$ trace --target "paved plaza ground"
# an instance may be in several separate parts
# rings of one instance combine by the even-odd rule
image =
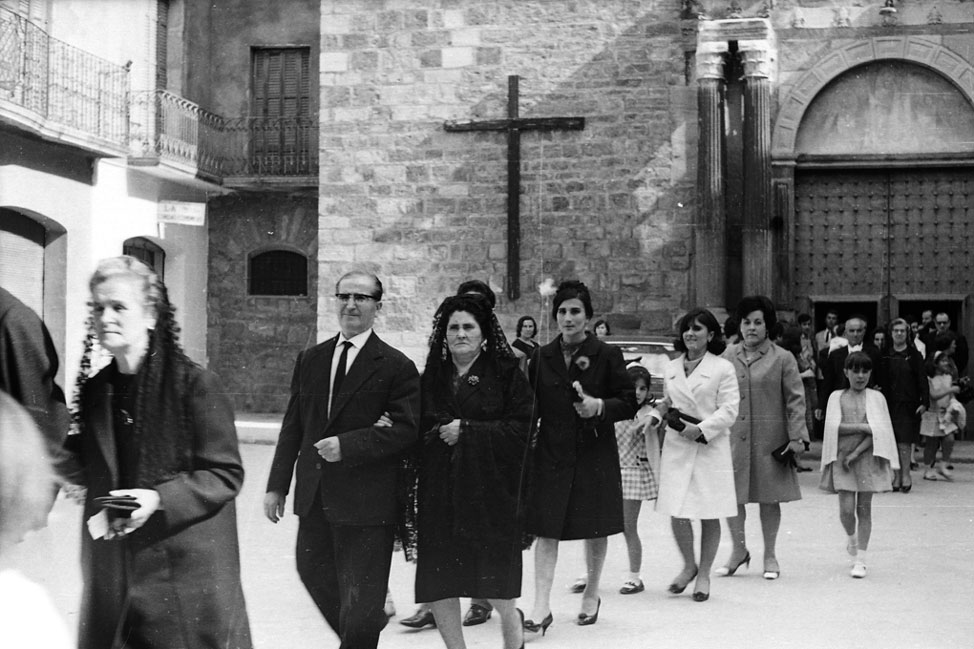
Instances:
[[[778,553],[783,575],[775,582],[761,579],[761,543],[756,509],[749,508],[748,537],[754,560],[750,569],[732,578],[714,579],[709,602],[694,603],[687,592],[680,596],[669,595],[665,588],[681,568],[667,519],[646,506],[639,522],[644,545],[644,593],[626,596],[618,593],[627,565],[623,536],[611,537],[602,590],[602,611],[597,625],[578,628],[573,622],[581,600],[566,589],[583,566],[581,542],[565,542],[561,547],[552,602],[555,621],[545,637],[528,638],[528,646],[545,649],[674,647],[683,649],[880,648],[886,649],[974,647],[974,442],[960,442],[954,483],[924,481],[916,471],[911,494],[879,494],[874,501],[874,528],[866,580],[850,579],[844,534],[839,523],[837,497],[817,490],[818,471],[800,474],[804,500],[784,506]],[[275,527],[264,518],[260,506],[276,433],[274,418],[252,418],[239,426],[247,481],[237,503],[245,594],[257,649],[298,649],[339,646],[299,583],[294,564],[295,517],[290,513]],[[11,561],[47,588],[72,629],[76,625],[80,591],[79,550],[80,515],[78,506],[60,499],[52,513],[49,527],[21,544]],[[396,555],[390,584],[399,612],[384,632],[379,646],[386,649],[443,647],[436,630],[410,631],[397,622],[413,612],[413,566]],[[469,648],[501,648],[499,622],[495,619],[466,631]],[[533,593],[533,553],[524,554],[524,585],[520,608],[530,610]],[[728,557],[730,545],[725,526],[717,564]]]

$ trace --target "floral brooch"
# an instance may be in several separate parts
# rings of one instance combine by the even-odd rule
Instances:
[[[574,363],[581,371],[585,371],[590,368],[591,363],[590,359],[586,356],[582,355],[575,359]]]
[[[476,375],[468,375],[466,380],[469,385],[474,386],[478,385],[480,381],[479,377]]]

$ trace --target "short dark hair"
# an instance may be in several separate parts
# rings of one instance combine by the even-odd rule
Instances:
[[[719,356],[726,348],[720,326],[716,318],[709,310],[702,308],[694,308],[684,315],[680,320],[677,327],[678,335],[673,347],[680,352],[685,353],[687,349],[682,339],[682,334],[689,329],[693,322],[698,321],[714,334],[707,346],[707,351]]]
[[[496,296],[493,290],[484,281],[474,279],[465,281],[458,286],[456,294],[461,295],[471,293],[477,294],[483,296],[487,301],[491,309],[494,309],[496,305]]]
[[[801,325],[807,323],[811,323],[812,319],[810,315],[806,313],[800,313],[797,319],[798,324]]]
[[[553,303],[551,317],[556,319],[559,306],[565,301],[571,299],[579,299],[582,303],[585,310],[586,318],[591,319],[594,313],[591,300],[591,296],[588,287],[582,282],[578,280],[567,280],[560,283],[553,299]]]
[[[765,321],[768,337],[773,339],[778,320],[775,308],[773,303],[768,297],[757,295],[743,297],[737,305],[736,314],[739,322],[750,313],[754,311],[761,311]]]
[[[844,369],[851,370],[862,370],[873,371],[873,363],[871,357],[865,352],[858,351],[848,355],[844,362]]]
[[[780,341],[777,345],[793,354],[796,358],[800,356],[802,351],[801,332],[799,327],[792,325],[783,326],[783,330]]]
[[[340,283],[346,279],[353,277],[365,277],[370,278],[373,282],[375,287],[375,291],[372,297],[377,301],[381,301],[384,293],[383,286],[377,275],[369,272],[356,270],[357,271],[350,271],[341,276],[336,283],[335,288],[336,292],[338,292]]]
[[[594,324],[592,328],[593,333],[600,325],[604,325],[606,329],[606,334],[611,336],[611,328],[607,320],[602,319],[598,319]]]
[[[537,323],[533,317],[529,315],[524,315],[526,316],[521,316],[517,322],[516,329],[516,336],[520,337],[524,324],[529,321],[533,323],[535,328],[534,333],[532,337],[536,336],[538,332],[538,328]]]

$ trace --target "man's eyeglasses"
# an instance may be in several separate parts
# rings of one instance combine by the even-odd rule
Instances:
[[[378,300],[374,296],[357,293],[336,293],[335,298],[341,302],[347,302],[352,299],[357,304],[362,304],[371,300],[376,301]]]

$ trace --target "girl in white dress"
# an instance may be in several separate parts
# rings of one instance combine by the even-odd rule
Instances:
[[[848,389],[834,391],[829,398],[824,428],[821,489],[839,495],[839,517],[847,536],[847,552],[853,557],[852,578],[864,578],[866,573],[866,555],[871,535],[871,501],[874,493],[892,491],[893,470],[899,469],[898,452],[885,398],[880,392],[867,388],[872,370],[872,359],[864,352],[854,352],[845,359],[844,372],[850,384]]]

